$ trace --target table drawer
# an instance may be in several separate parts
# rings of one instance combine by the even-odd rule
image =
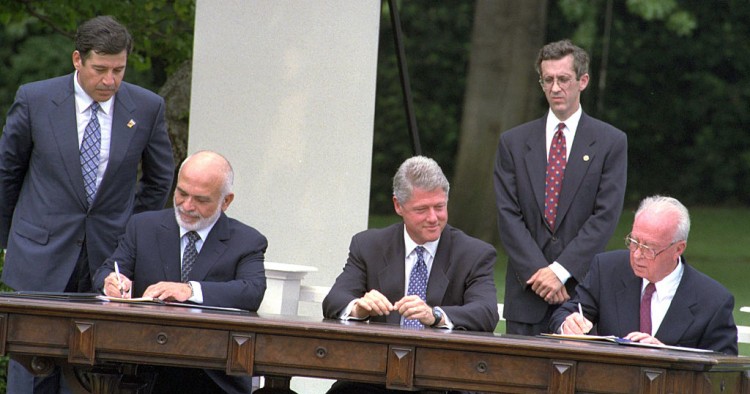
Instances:
[[[225,360],[227,356],[229,335],[228,331],[197,328],[142,324],[120,323],[105,321],[95,322],[97,333],[118,333],[114,335],[96,335],[95,344],[96,351],[106,351],[135,354],[198,359],[218,359]]]
[[[257,335],[255,347],[255,360],[257,364],[280,365],[340,371],[384,374],[386,370],[388,345],[382,344],[360,343],[321,339],[313,341],[308,338],[272,335]]]
[[[512,386],[543,388],[548,387],[550,375],[550,361],[545,359],[519,356],[500,355],[476,352],[468,352],[438,349],[418,348],[416,356],[415,369],[415,379],[426,379],[430,381],[456,382],[469,381],[480,383],[488,383]]]

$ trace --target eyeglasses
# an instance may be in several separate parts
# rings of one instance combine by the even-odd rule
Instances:
[[[636,250],[640,249],[641,255],[645,258],[651,260],[655,259],[658,255],[662,253],[668,249],[679,241],[674,241],[668,245],[668,246],[657,252],[652,248],[633,239],[629,233],[625,238],[625,245],[633,254]]]
[[[553,76],[549,76],[544,78],[540,78],[538,81],[544,90],[550,90],[554,84],[556,79],[558,85],[560,89],[565,90],[570,87],[571,83],[575,79],[567,76],[560,76],[556,78],[552,77]],[[576,77],[575,80],[579,80]]]

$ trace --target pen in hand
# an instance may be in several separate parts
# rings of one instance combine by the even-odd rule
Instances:
[[[580,315],[584,322],[588,323],[583,313],[582,306],[580,302],[578,304],[578,310]],[[588,333],[591,329],[591,327],[586,327],[584,334],[588,334]],[[587,326],[589,325],[587,324],[586,324]]]
[[[119,267],[117,262],[115,261],[114,263],[114,267],[117,278],[120,295],[121,298],[124,298],[124,288],[120,275]],[[580,303],[579,306],[580,308]]]

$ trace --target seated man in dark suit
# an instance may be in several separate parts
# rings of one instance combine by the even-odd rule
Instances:
[[[223,214],[235,197],[231,189],[234,175],[230,163],[222,156],[214,152],[202,151],[189,156],[181,165],[174,198],[174,208],[134,215],[128,223],[125,234],[114,253],[94,275],[94,287],[109,296],[120,297],[123,290],[125,298],[131,290],[133,298],[143,296],[182,302],[188,301],[206,305],[237,308],[254,311],[260,306],[266,287],[264,264],[264,254],[267,247],[267,239],[257,230]],[[221,371],[159,367],[153,393],[251,393],[251,379],[227,375]],[[119,265],[120,274],[119,279],[114,270],[115,261]]]
[[[636,213],[631,233],[625,238],[629,250],[607,252],[595,256],[585,280],[577,287],[577,295],[553,314],[549,329],[553,332],[568,334],[586,334],[595,324],[598,335],[613,335],[644,343],[661,344],[707,349],[734,355],[738,353],[737,328],[733,319],[734,298],[725,287],[687,264],[682,254],[686,248],[690,224],[688,210],[675,198],[655,196],[643,199]],[[583,317],[577,312],[579,302],[583,311]]]
[[[352,238],[348,260],[322,304],[325,318],[366,320],[389,323],[415,328],[431,327],[493,332],[499,319],[497,308],[497,294],[493,278],[496,253],[494,247],[447,224],[449,183],[435,160],[418,156],[406,160],[397,171],[393,183],[393,204],[396,212],[404,221],[382,229],[371,229],[357,234]],[[385,388],[337,381],[329,392],[346,393],[387,392]]]

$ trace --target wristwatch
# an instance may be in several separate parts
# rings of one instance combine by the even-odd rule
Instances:
[[[441,310],[435,307],[433,308],[432,309],[432,313],[435,320],[433,324],[429,326],[431,327],[437,327],[440,323],[443,317],[443,314]]]

